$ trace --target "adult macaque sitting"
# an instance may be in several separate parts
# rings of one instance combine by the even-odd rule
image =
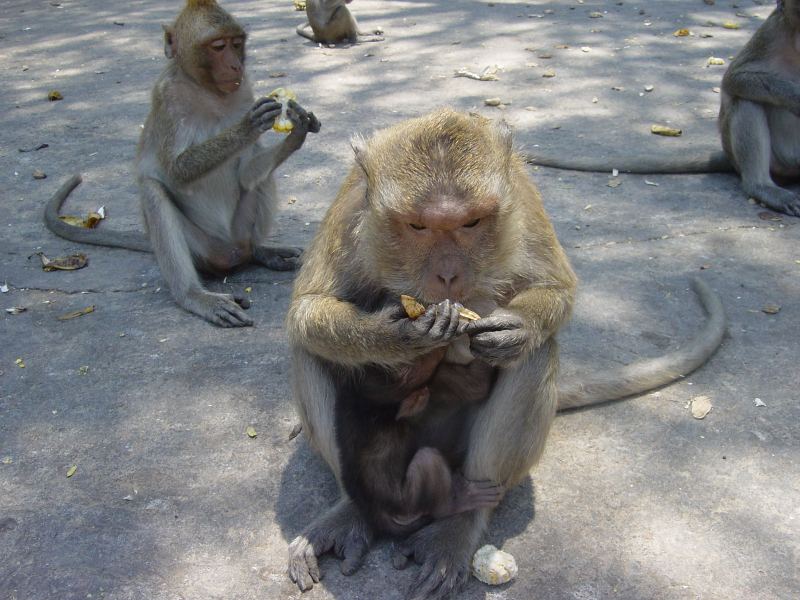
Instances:
[[[165,27],[165,54],[170,60],[153,88],[151,108],[140,138],[136,161],[136,170],[148,239],[141,233],[80,229],[58,220],[59,207],[81,179],[77,175],[65,184],[49,202],[44,217],[49,228],[61,237],[80,242],[154,252],[163,276],[176,302],[187,310],[223,327],[251,325],[252,321],[243,310],[247,302],[232,295],[208,292],[199,280],[198,269],[212,273],[224,273],[253,261],[275,270],[297,269],[301,253],[299,248],[270,246],[265,243],[273,222],[277,199],[273,171],[302,145],[308,132],[319,132],[320,124],[316,117],[291,101],[287,113],[294,126],[284,140],[270,148],[261,147],[259,136],[271,129],[283,106],[269,96],[256,101],[245,73],[245,32],[236,20],[213,0],[189,0],[173,25]]]

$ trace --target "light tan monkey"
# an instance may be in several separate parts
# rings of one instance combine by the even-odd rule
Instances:
[[[357,43],[359,41],[383,41],[382,30],[374,30],[372,34],[360,32],[355,19],[347,5],[353,0],[307,0],[306,5],[307,22],[298,26],[295,30],[299,35],[317,43],[334,44],[341,42]]]
[[[341,375],[371,368],[404,369],[439,347],[447,350],[435,377],[479,361],[490,365],[488,398],[464,406],[463,423],[446,428],[423,412],[414,418],[435,434],[419,444],[438,451],[464,448],[451,457],[447,465],[467,480],[509,487],[523,479],[539,458],[560,400],[556,385],[558,354],[555,335],[570,315],[576,280],[521,157],[513,151],[509,128],[445,109],[380,131],[368,141],[354,140],[356,161],[307,252],[296,282],[286,322],[293,358],[292,390],[305,433],[332,469],[343,490],[340,502],[315,520],[289,546],[289,574],[302,591],[311,588],[321,575],[316,557],[332,548],[343,558],[342,571],[348,575],[357,569],[374,535],[372,522],[346,492],[347,453],[335,428],[340,418]],[[470,560],[486,527],[492,509],[484,506],[436,520],[413,533],[400,547],[394,563],[403,568],[411,556],[423,566],[409,596],[416,598],[444,598],[458,588],[468,577]],[[700,336],[678,353],[627,368],[616,381],[607,374],[574,385],[563,399],[567,408],[627,396],[669,382],[699,366],[718,347],[724,332],[724,319],[718,299],[700,283],[701,296],[712,316]],[[413,321],[386,301],[402,294],[417,296],[424,305],[436,304],[436,309]],[[458,324],[457,301],[485,316],[468,324]],[[439,398],[433,379],[429,387],[432,408]]]
[[[276,270],[292,270],[298,266],[301,249],[265,245],[265,240],[272,225],[277,197],[273,171],[302,145],[308,132],[318,132],[321,123],[295,103],[290,103],[288,113],[294,125],[292,132],[274,147],[266,148],[259,143],[260,135],[271,128],[282,107],[271,97],[255,100],[244,70],[246,34],[236,20],[213,0],[189,0],[172,26],[165,26],[165,54],[170,60],[153,88],[151,109],[140,138],[135,164],[148,239],[141,233],[81,229],[69,226],[58,219],[58,209],[74,187],[80,183],[80,176],[72,177],[52,198],[45,209],[45,222],[54,233],[73,241],[153,252],[173,296],[179,306],[223,327],[250,325],[252,321],[241,308],[247,303],[228,294],[212,293],[203,288],[196,269],[219,274],[253,261]]]
[[[611,171],[612,167],[624,172],[641,173],[686,173],[738,171],[744,192],[773,210],[800,217],[800,195],[776,185],[772,177],[794,180],[800,179],[800,41],[800,0],[782,0],[731,63],[722,80],[719,125],[724,151],[703,157],[686,157],[671,159],[644,155],[614,164],[602,157],[572,157],[556,158],[538,154],[528,157],[531,164],[586,171]]]

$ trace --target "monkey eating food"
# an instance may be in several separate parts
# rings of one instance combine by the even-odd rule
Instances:
[[[359,41],[384,41],[380,30],[375,30],[372,34],[361,32],[353,15],[347,6],[353,0],[307,0],[306,6],[307,21],[296,28],[297,34],[316,43],[333,44],[342,42],[355,43]]]
[[[333,471],[343,491],[339,502],[311,522],[289,546],[289,576],[304,591],[320,580],[318,556],[332,549],[342,558],[342,573],[354,573],[386,518],[415,529],[398,547],[393,563],[403,569],[412,559],[422,565],[410,595],[414,598],[445,598],[465,582],[471,561],[496,501],[484,498],[474,508],[461,511],[445,510],[440,518],[429,512],[421,523],[390,504],[384,516],[374,514],[376,489],[363,482],[383,459],[373,451],[385,446],[407,453],[383,485],[389,499],[405,498],[399,486],[418,450],[430,447],[444,457],[447,475],[461,474],[467,482],[486,482],[491,495],[519,483],[539,459],[556,409],[583,406],[633,395],[675,380],[703,364],[719,345],[726,329],[720,301],[703,282],[694,284],[710,316],[698,335],[678,351],[573,383],[562,393],[557,389],[558,351],[555,336],[570,315],[577,281],[520,155],[513,151],[511,132],[506,126],[444,109],[353,141],[355,162],[307,251],[296,280],[286,322],[292,356],[292,393],[305,434]],[[386,299],[412,293],[425,305],[438,307],[413,320]],[[399,402],[421,387],[427,387],[428,403],[407,419],[396,419]],[[403,421],[424,433],[408,446],[391,439]],[[369,417],[382,396],[393,403],[376,432]],[[466,323],[459,319],[458,303],[473,309],[482,317]],[[389,372],[385,384],[399,383],[394,393],[375,385],[376,375]],[[408,385],[394,378],[408,368],[419,377]],[[421,480],[446,485],[446,475]],[[448,498],[441,488],[434,496]]]
[[[284,112],[293,125],[289,134],[273,147],[264,148],[258,138],[272,127],[285,108],[272,97],[255,100],[245,72],[245,32],[239,23],[213,0],[189,0],[173,24],[164,27],[165,53],[169,61],[153,88],[151,108],[140,137],[136,160],[136,171],[147,236],[141,233],[83,229],[65,224],[57,218],[60,206],[81,180],[78,175],[70,179],[52,197],[45,210],[45,223],[54,233],[72,241],[153,252],[174,299],[183,308],[221,327],[252,325],[252,321],[243,310],[247,301],[228,294],[214,293],[204,289],[197,272],[224,273],[253,261],[274,270],[293,270],[300,264],[300,248],[266,245],[266,239],[272,227],[277,200],[274,171],[303,144],[308,132],[319,132],[320,120],[290,99]]]

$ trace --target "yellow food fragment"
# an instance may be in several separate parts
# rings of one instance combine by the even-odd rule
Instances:
[[[287,113],[289,101],[296,100],[296,96],[294,92],[288,88],[278,87],[267,95],[272,98],[281,103],[281,114],[275,120],[273,126],[273,130],[283,133],[287,133],[291,131],[294,126]]]

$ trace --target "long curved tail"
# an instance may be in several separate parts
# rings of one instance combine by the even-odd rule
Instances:
[[[64,183],[55,193],[47,203],[44,213],[44,222],[50,231],[62,238],[76,242],[102,246],[123,248],[143,252],[153,252],[150,243],[145,233],[135,231],[123,231],[92,229],[72,226],[59,219],[59,211],[62,205],[71,192],[82,182],[82,177],[78,173]]]
[[[720,150],[703,155],[693,156],[650,156],[646,155],[623,158],[616,162],[608,157],[564,156],[557,157],[549,156],[543,153],[523,153],[524,158],[529,164],[571,170],[593,172],[611,172],[614,168],[621,172],[640,174],[681,174],[700,173],[733,172],[734,168],[724,152]]]
[[[687,375],[704,364],[719,346],[726,332],[726,323],[724,311],[719,296],[709,288],[708,284],[697,278],[693,278],[691,284],[708,315],[708,319],[699,333],[682,348],[657,358],[643,360],[616,370],[590,375],[586,380],[571,382],[559,389],[558,410],[577,408],[637,395],[673,382]]]

